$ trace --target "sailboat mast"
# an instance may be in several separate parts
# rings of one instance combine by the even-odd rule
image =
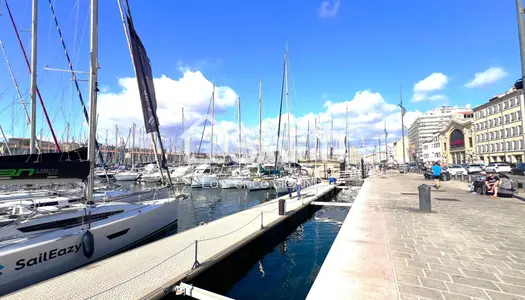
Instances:
[[[287,116],[287,122],[288,126],[287,137],[287,148],[288,164],[290,161],[290,150],[291,142],[290,127],[291,129],[290,122],[290,118],[289,97],[289,93],[288,72],[288,45],[286,42],[285,57],[284,55],[285,63],[285,85],[286,91],[285,89],[286,96]]]
[[[98,0],[91,0],[91,11],[90,15],[91,20],[90,49],[90,68],[89,91],[90,104],[89,107],[90,112],[89,123],[88,157],[91,164],[87,187],[87,202],[93,201],[94,177],[94,171],[96,158],[95,157],[96,130],[97,108],[97,95],[98,87],[97,89],[98,57]],[[34,71],[36,68],[32,68]]]
[[[307,130],[306,145],[306,155],[305,159],[310,160],[310,125],[309,127],[310,123],[308,120]]]
[[[259,99],[259,143],[258,152],[259,160],[262,156],[262,80],[260,80]]]
[[[30,130],[31,134],[30,139],[30,154],[37,154],[36,143],[37,139],[36,134],[36,97],[37,75],[37,39],[38,17],[38,0],[32,0],[32,28],[31,51],[31,80],[30,84],[31,86],[30,90],[31,102],[31,115]]]
[[[135,161],[134,157],[135,147],[135,139],[136,125],[137,124],[133,123],[132,132],[132,143],[131,156],[131,160],[132,170],[135,166]]]
[[[241,148],[242,141],[241,122],[241,110],[240,95],[238,98],[238,128],[239,134],[238,132],[239,143],[238,147],[239,147],[238,151],[239,155],[238,163],[239,165],[239,172],[241,168],[241,158],[242,154],[241,152],[242,146]]]
[[[349,152],[347,153],[349,154],[345,153],[345,158],[346,160],[346,155],[350,156],[350,152],[347,146],[348,146],[348,101],[345,102],[346,106],[346,113],[345,117],[346,121],[345,128],[345,142],[344,149],[345,147],[345,152]],[[348,158],[348,161],[350,161],[350,158]]]
[[[213,85],[212,98],[212,113],[211,136],[211,140],[210,157],[213,162],[213,157],[214,139],[214,126],[215,108],[214,104],[215,98],[215,84]]]
[[[182,134],[184,134],[185,130],[184,109],[184,107],[182,107],[181,123],[182,129]],[[183,137],[182,140],[182,149],[181,147],[182,158],[184,158],[185,146],[185,142]],[[181,136],[182,138],[182,135]]]

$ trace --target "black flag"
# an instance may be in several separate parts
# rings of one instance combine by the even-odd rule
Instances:
[[[145,126],[145,130],[147,133],[158,132],[159,128],[157,116],[156,114],[157,104],[150,61],[148,57],[145,49],[133,26],[134,25],[128,15],[127,20],[129,29],[131,49],[138,85],[140,95]]]

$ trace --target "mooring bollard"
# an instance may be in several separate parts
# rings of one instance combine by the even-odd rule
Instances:
[[[424,212],[431,212],[431,187],[425,184],[423,184],[418,186],[419,196],[419,211]]]
[[[465,181],[465,177],[464,174],[461,174],[461,181]]]
[[[282,216],[286,215],[285,214],[285,199],[279,199],[278,202],[278,214]]]

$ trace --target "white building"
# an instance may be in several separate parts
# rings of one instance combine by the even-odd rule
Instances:
[[[447,125],[451,118],[456,113],[472,112],[472,109],[468,106],[464,108],[447,106],[442,107],[433,109],[428,111],[423,115],[416,119],[410,126],[408,130],[409,148],[409,161],[414,162],[423,160],[423,143],[432,141],[434,135],[442,129],[446,125]]]
[[[395,163],[400,164],[404,163],[403,162],[403,143],[402,139],[399,139],[399,140],[392,143],[392,157]],[[405,156],[405,160],[408,164],[409,161],[408,150],[409,143],[408,145],[408,137],[404,136],[405,144],[405,150],[404,148]]]
[[[422,155],[423,153],[422,159],[425,164],[430,163],[438,162],[441,161],[441,146],[439,140],[439,134],[434,134],[430,140],[422,143]]]

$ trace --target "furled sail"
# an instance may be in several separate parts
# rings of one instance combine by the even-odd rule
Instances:
[[[67,152],[4,156],[0,156],[0,184],[24,184],[55,183],[82,181],[86,180],[90,171],[90,164],[87,158],[87,148],[83,147],[78,149]]]

